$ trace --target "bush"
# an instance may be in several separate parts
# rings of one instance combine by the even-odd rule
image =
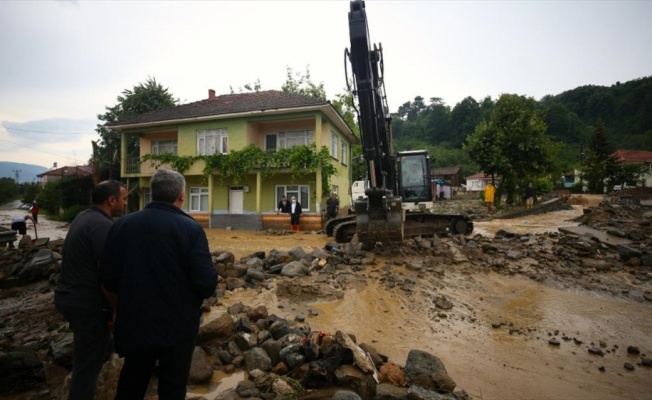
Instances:
[[[89,207],[79,205],[75,205],[64,211],[64,213],[60,216],[59,220],[66,222],[72,222],[73,219],[81,212],[88,208]]]

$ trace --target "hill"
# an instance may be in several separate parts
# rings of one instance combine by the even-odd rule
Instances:
[[[18,171],[18,183],[23,183],[36,182],[36,176],[48,170],[48,168],[38,165],[20,163],[0,161],[0,178],[4,177],[16,179]]]

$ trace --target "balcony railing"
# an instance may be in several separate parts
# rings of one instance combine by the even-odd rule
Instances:
[[[153,175],[158,169],[153,166],[151,161],[143,161],[138,157],[128,157],[125,172],[127,174]],[[162,164],[157,167],[160,168],[171,168],[170,164]]]

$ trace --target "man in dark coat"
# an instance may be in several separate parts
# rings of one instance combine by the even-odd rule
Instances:
[[[326,212],[327,220],[330,219],[337,217],[339,209],[339,201],[337,198],[335,193],[331,193],[329,198],[327,199],[326,204]]]
[[[65,318],[73,333],[73,362],[72,377],[69,392],[69,399],[94,399],[98,377],[104,362],[110,339],[108,304],[101,290],[98,265],[108,233],[113,223],[112,218],[122,215],[127,204],[127,190],[119,181],[110,180],[99,183],[91,190],[91,207],[77,215],[72,222],[65,239],[62,254],[62,266],[54,296],[54,302],[57,309]]]
[[[290,206],[289,204],[289,209],[291,226],[290,230],[300,232],[300,217],[302,213],[302,209],[301,204],[297,201],[295,196],[292,196]]]
[[[214,294],[217,283],[217,273],[212,262],[206,235],[202,227],[191,217],[180,209],[185,199],[185,179],[180,173],[171,170],[159,169],[151,179],[152,201],[143,210],[126,216],[116,222],[109,233],[100,266],[100,278],[115,312],[115,349],[125,360],[117,388],[116,399],[143,399],[155,366],[158,362],[158,397],[162,400],[184,400],[186,392],[186,384],[199,327],[202,301]]]

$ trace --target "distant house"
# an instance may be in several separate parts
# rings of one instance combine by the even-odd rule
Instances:
[[[465,177],[467,187],[467,191],[473,192],[484,191],[484,189],[489,182],[491,182],[491,175],[486,175],[483,171],[475,174]],[[498,178],[496,178],[496,183],[498,182]]]
[[[618,149],[611,156],[621,163],[628,164],[637,164],[647,166],[647,173],[642,176],[641,182],[644,187],[652,187],[652,151],[634,150],[630,150]]]
[[[454,166],[453,167],[449,167],[433,168],[431,171],[431,176],[433,180],[441,180],[447,185],[453,187],[460,187],[462,182],[461,170],[460,167]]]
[[[92,167],[88,165],[81,166],[66,166],[49,170],[41,174],[37,175],[38,182],[37,184],[40,188],[44,187],[46,183],[60,181],[66,177],[72,177],[70,176],[80,177],[92,175]]]

